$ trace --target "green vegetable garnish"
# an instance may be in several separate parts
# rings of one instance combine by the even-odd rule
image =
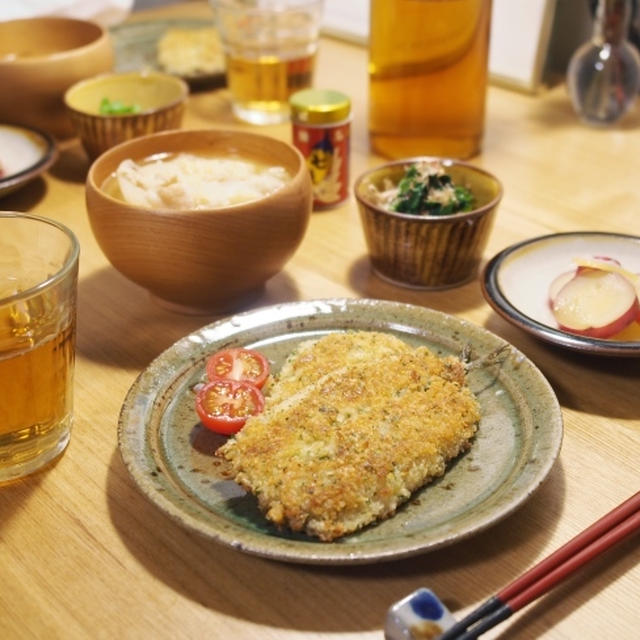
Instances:
[[[389,193],[388,206],[393,211],[421,215],[448,215],[472,210],[474,206],[474,197],[468,188],[458,185],[454,185],[451,178],[439,163],[421,162],[409,166],[393,192]]]
[[[141,107],[137,104],[128,105],[120,100],[111,100],[105,96],[100,103],[99,111],[101,115],[122,115],[135,114],[141,112]]]

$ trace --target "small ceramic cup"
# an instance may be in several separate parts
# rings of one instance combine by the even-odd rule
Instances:
[[[369,255],[373,269],[382,278],[402,286],[423,289],[443,289],[461,285],[476,277],[502,194],[502,186],[496,177],[484,170],[465,162],[448,159],[415,157],[391,162],[367,171],[356,180],[354,189]],[[397,185],[408,166],[422,160],[439,160],[455,183],[469,188],[475,197],[476,206],[472,211],[442,216],[420,215],[394,212],[372,202],[370,195],[370,184],[380,188],[387,178]]]
[[[164,130],[175,129],[180,127],[189,90],[187,84],[181,79],[164,72],[136,72],[108,73],[84,80],[75,84],[65,92],[64,101],[75,130],[81,141],[90,159],[94,159],[109,148],[130,139]],[[101,105],[104,100],[129,108],[133,112],[101,113]]]

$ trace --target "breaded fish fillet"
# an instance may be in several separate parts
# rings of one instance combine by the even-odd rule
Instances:
[[[360,331],[331,333],[317,340],[309,340],[301,343],[293,353],[286,360],[279,373],[271,377],[265,388],[265,393],[270,397],[270,404],[292,395],[301,389],[315,382],[329,372],[360,360],[385,359],[388,355],[411,352],[411,347],[395,336],[382,332]]]
[[[293,374],[281,375],[263,413],[249,419],[242,430],[218,449],[217,454],[229,461],[236,481],[256,496],[261,509],[272,523],[330,541],[391,515],[417,489],[444,472],[447,462],[468,448],[480,418],[478,403],[464,383],[464,369],[457,358],[438,358],[425,347],[400,349],[382,357],[349,357],[348,340],[352,339],[357,351],[365,338],[361,333],[351,332],[342,341],[343,357],[333,360],[333,350],[326,346],[337,338],[332,334],[311,345],[303,345],[297,354],[328,351],[331,365],[324,369],[317,354],[312,357],[324,373],[284,398],[276,387],[287,384],[288,393],[296,387],[287,376]]]

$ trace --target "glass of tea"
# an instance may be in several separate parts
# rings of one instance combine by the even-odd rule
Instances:
[[[231,94],[233,113],[241,120],[255,124],[272,124],[286,121],[289,117],[289,96],[297,91],[311,86],[324,0],[210,0],[215,11],[217,24],[225,53],[227,84]]]
[[[64,451],[69,441],[72,421],[77,277],[78,272],[79,244],[73,233],[61,223],[41,217],[15,212],[0,212],[0,484],[10,482],[34,472],[55,461]]]
[[[400,158],[425,155],[464,158],[476,155],[480,150],[484,127],[491,14],[491,0],[371,0],[369,46],[369,132],[372,149],[385,157]]]

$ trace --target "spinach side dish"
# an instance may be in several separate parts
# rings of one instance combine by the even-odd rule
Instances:
[[[397,184],[393,184],[390,179],[385,179],[382,190],[377,189],[374,185],[370,185],[370,193],[375,204],[382,206],[390,211],[420,215],[439,216],[471,211],[475,204],[475,198],[467,187],[454,184],[451,176],[446,173],[441,163],[437,161],[420,161],[407,167],[403,176]]]

